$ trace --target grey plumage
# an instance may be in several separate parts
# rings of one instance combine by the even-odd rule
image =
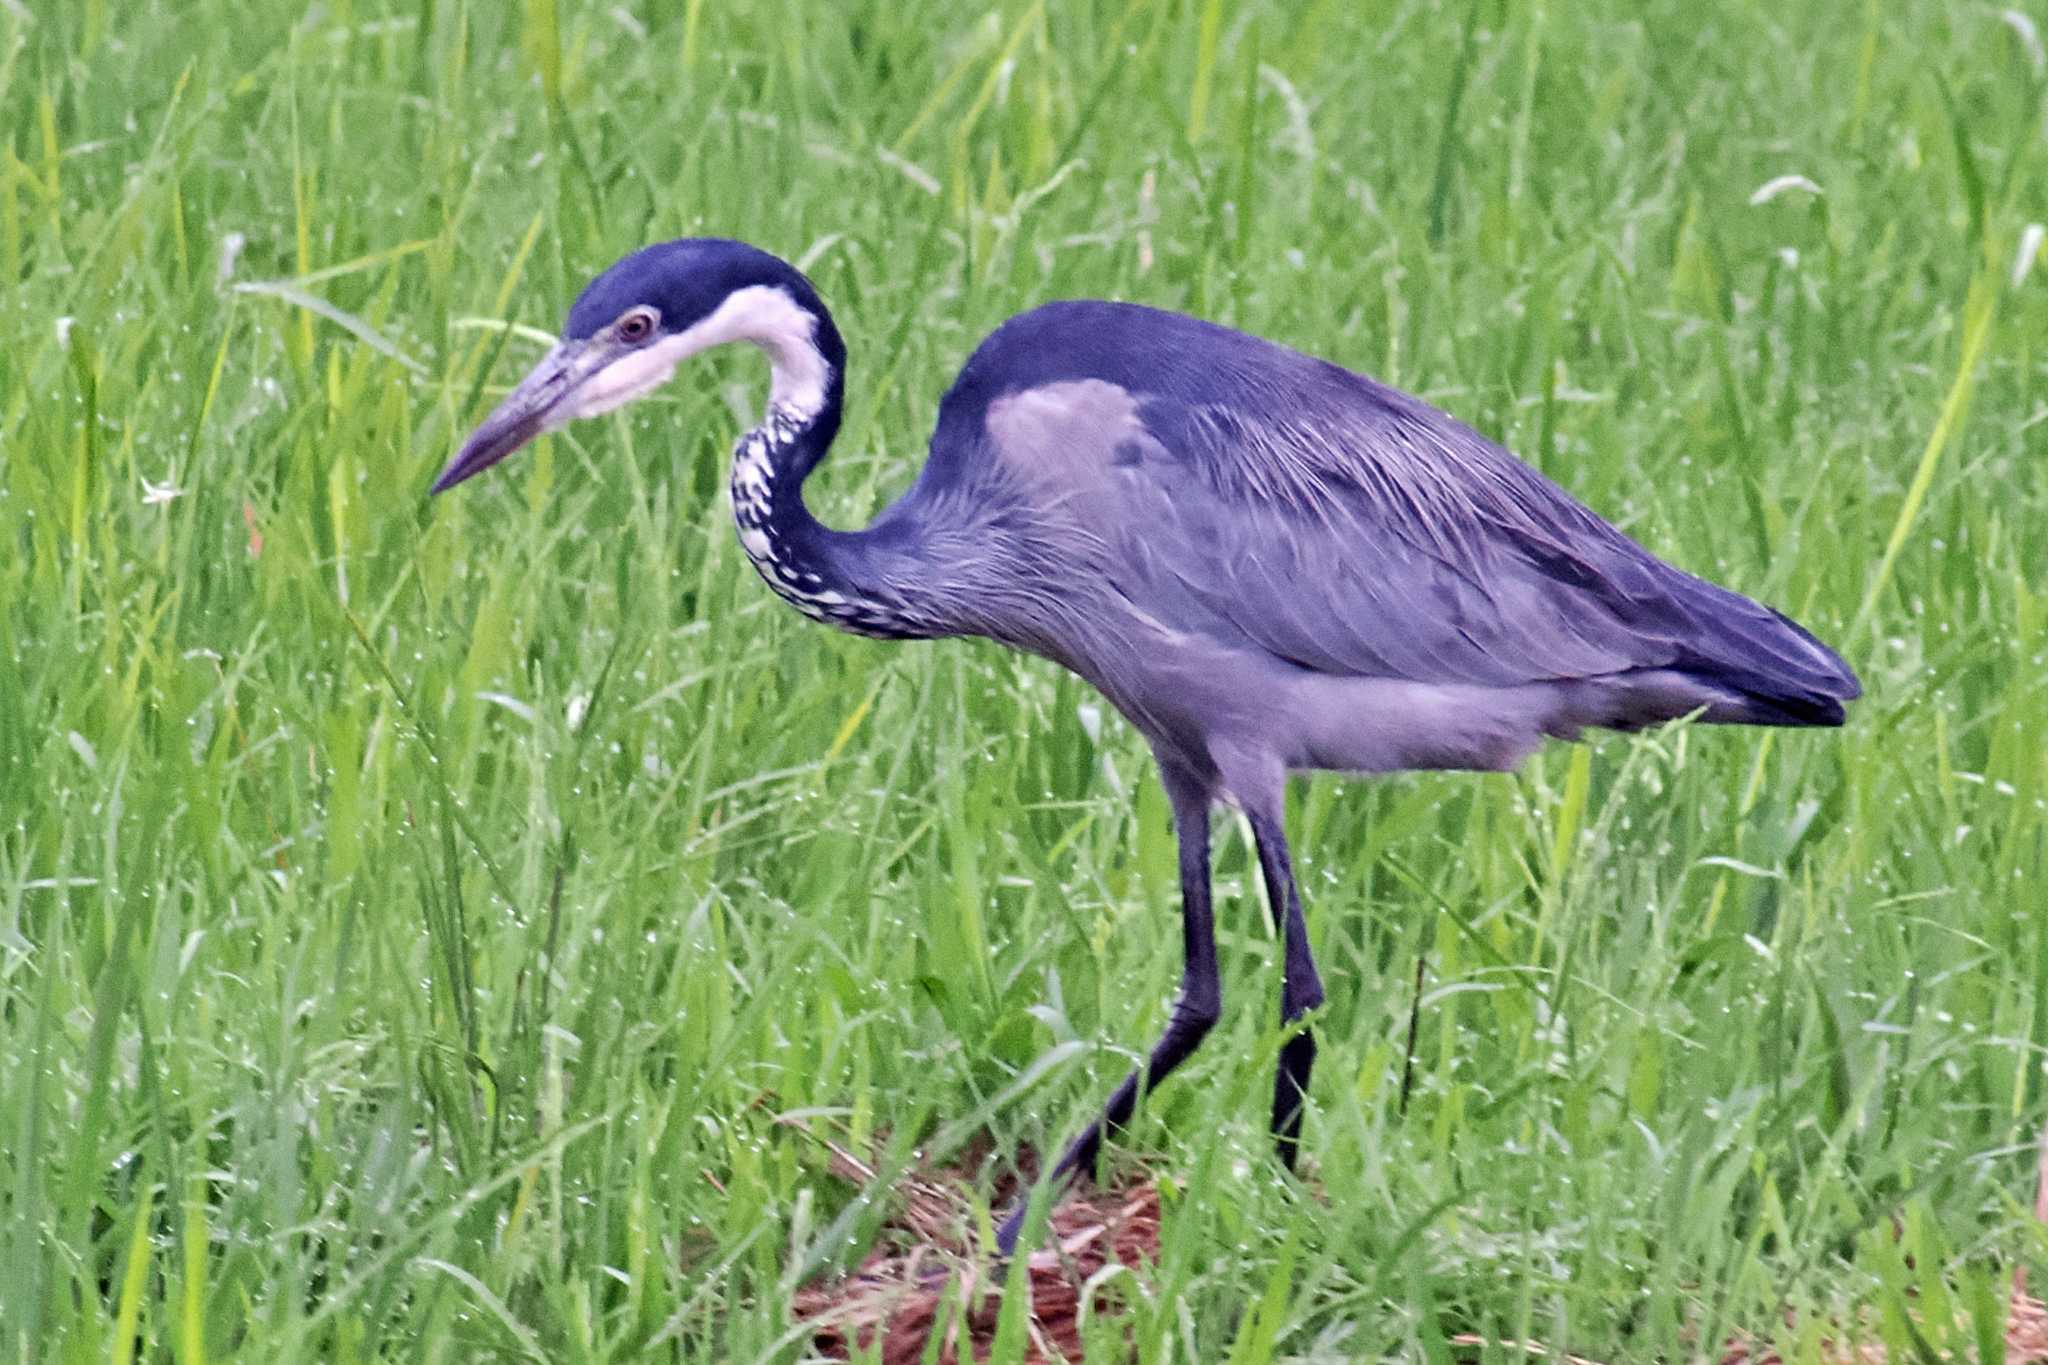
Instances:
[[[1219,735],[1257,763],[1289,769],[1508,768],[1548,735],[1571,737],[1586,725],[1632,729],[1699,711],[1708,722],[1838,724],[1855,679],[1832,653],[1784,616],[1663,564],[1507,452],[1429,406],[1353,373],[1228,329],[1126,304],[1073,303],[1044,306],[1009,323],[978,350],[944,401],[926,475],[869,533],[886,542],[897,526],[916,527],[920,547],[943,537],[948,554],[876,555],[861,592],[918,617],[927,633],[980,633],[1055,658],[1101,688],[1159,748],[1228,790],[1212,750]],[[1113,338],[1116,378],[1032,372],[1049,335]]]
[[[865,531],[833,532],[809,516],[799,490],[838,430],[845,348],[813,286],[780,260],[735,242],[668,242],[628,257],[592,283],[572,311],[565,341],[463,447],[435,487],[458,483],[545,429],[644,392],[683,356],[721,341],[750,340],[770,353],[776,394],[764,423],[739,443],[732,496],[742,544],[771,587],[814,618],[865,634],[901,638],[980,634],[1058,661],[1100,689],[1152,743],[1172,803],[1181,847],[1187,960],[1179,1003],[1165,1037],[1053,1169],[1054,1176],[1092,1164],[1103,1131],[1129,1119],[1140,1086],[1160,1082],[1198,1043],[1221,1009],[1208,886],[1208,811],[1222,800],[1249,816],[1284,951],[1282,1017],[1292,1025],[1322,1000],[1281,823],[1286,774],[1307,769],[1512,768],[1547,736],[1574,737],[1587,725],[1631,729],[1696,713],[1708,723],[1838,725],[1858,683],[1837,655],[1784,615],[1662,563],[1503,449],[1425,403],[1341,367],[1214,324],[1130,304],[1050,303],[1009,321],[977,349],[941,403],[927,461],[915,484]],[[1272,1118],[1283,1158],[1293,1159],[1315,1044],[1304,1027],[1284,1044]],[[1003,1226],[1004,1251],[1019,1233],[1021,1208]]]

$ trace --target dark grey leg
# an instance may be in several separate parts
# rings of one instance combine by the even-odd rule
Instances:
[[[1281,1003],[1283,1024],[1291,1024],[1324,1002],[1324,992],[1311,952],[1304,916],[1281,819],[1278,814],[1249,816],[1275,923],[1282,937],[1284,969]],[[1298,1149],[1306,1093],[1317,1050],[1312,1030],[1304,1026],[1282,1045],[1275,1083],[1272,1130],[1281,1161],[1292,1171]]]
[[[1183,897],[1184,969],[1180,990],[1168,1024],[1144,1066],[1133,1071],[1112,1094],[1102,1115],[1073,1141],[1044,1179],[1057,1187],[1073,1172],[1093,1170],[1105,1130],[1124,1126],[1133,1115],[1141,1090],[1149,1092],[1194,1051],[1221,1015],[1221,983],[1214,938],[1209,861],[1209,805],[1207,792],[1168,773],[1164,778],[1174,809]],[[1024,1193],[997,1232],[997,1247],[1002,1256],[1012,1254],[1023,1224],[1030,1194]]]

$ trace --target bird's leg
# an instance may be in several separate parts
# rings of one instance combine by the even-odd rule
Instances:
[[[1283,944],[1282,1022],[1288,1026],[1322,1004],[1325,995],[1311,952],[1305,921],[1280,814],[1276,812],[1249,815],[1273,917]],[[1317,1049],[1311,1028],[1303,1026],[1282,1044],[1275,1082],[1272,1131],[1282,1163],[1292,1171],[1297,1154],[1305,1099]]]
[[[1221,1015],[1221,981],[1214,937],[1209,858],[1209,803],[1206,791],[1168,772],[1164,778],[1173,806],[1178,840],[1183,902],[1184,972],[1168,1024],[1143,1067],[1134,1069],[1113,1093],[1100,1116],[1071,1143],[1044,1179],[1056,1188],[1076,1170],[1092,1170],[1106,1129],[1122,1128],[1132,1116],[1142,1092],[1149,1092],[1194,1051]],[[1026,1190],[998,1230],[997,1247],[1005,1257],[1014,1250],[1030,1198]]]

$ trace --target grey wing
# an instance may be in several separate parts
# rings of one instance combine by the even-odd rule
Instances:
[[[1320,393],[1296,388],[1263,409],[1099,386],[1084,442],[1064,431],[1065,462],[1095,467],[1076,512],[1109,547],[1105,572],[1132,605],[1169,628],[1264,653],[1317,674],[1508,687],[1536,682],[1653,677],[1664,713],[1707,707],[1709,719],[1802,724],[1840,723],[1840,700],[1857,695],[1853,676],[1832,652],[1783,615],[1660,562],[1509,453],[1419,401],[1332,367]],[[1655,718],[1622,704],[1607,725]]]

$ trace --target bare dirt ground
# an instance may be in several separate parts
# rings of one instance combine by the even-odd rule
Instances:
[[[943,1336],[937,1359],[945,1365],[984,1360],[996,1333],[1007,1266],[976,1250],[961,1176],[947,1172],[904,1182],[899,1213],[893,1215],[875,1249],[853,1274],[799,1291],[795,1311],[816,1324],[818,1349],[838,1359],[879,1346],[883,1365],[910,1365],[923,1361],[935,1330]],[[1118,1309],[1117,1267],[1141,1275],[1157,1256],[1160,1213],[1157,1189],[1140,1181],[1120,1188],[1081,1187],[1052,1211],[1050,1233],[1028,1262],[1031,1309],[1024,1360],[1036,1365],[1081,1359],[1083,1318]],[[868,1168],[843,1152],[834,1151],[833,1167],[856,1179]]]

